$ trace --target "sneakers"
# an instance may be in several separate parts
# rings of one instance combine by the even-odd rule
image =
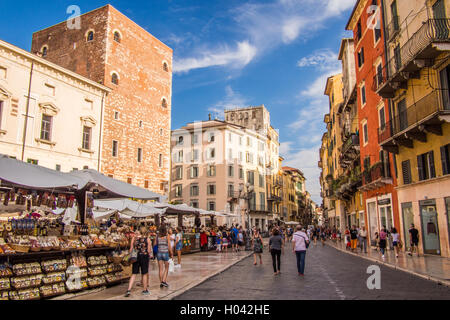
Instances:
[[[131,293],[132,292],[128,290],[125,295],[125,297],[130,297]]]
[[[149,294],[151,293],[147,290],[143,290],[145,291],[142,291],[142,295],[147,296],[151,295]]]
[[[176,266],[175,264],[175,268],[181,268],[181,264],[177,264]]]
[[[162,282],[160,285],[161,288],[165,287],[168,288],[169,286],[166,282]]]

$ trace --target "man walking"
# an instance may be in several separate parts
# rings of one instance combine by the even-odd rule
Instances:
[[[360,245],[361,253],[363,250],[364,248],[364,253],[367,253],[367,232],[365,228],[365,226],[363,226],[359,232],[360,241]]]
[[[298,230],[294,233],[292,242],[293,246],[293,252],[296,256],[297,260],[297,264],[298,272],[299,276],[303,277],[304,276],[305,266],[306,250],[309,245],[309,239],[306,233],[303,231],[301,226],[300,225],[295,229]]]
[[[358,232],[355,225],[353,225],[350,231],[351,250],[353,253],[356,250],[357,246]]]
[[[232,249],[234,252],[238,252],[238,236],[239,232],[237,228],[240,226],[238,225],[234,226],[233,224],[231,231],[231,235]]]
[[[417,252],[417,256],[419,256],[418,246],[419,240],[419,233],[417,229],[415,228],[414,224],[411,224],[411,226],[409,230],[410,238],[411,251],[407,254],[411,256],[415,251]]]

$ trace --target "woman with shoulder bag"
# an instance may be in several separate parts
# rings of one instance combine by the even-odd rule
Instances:
[[[161,288],[165,287],[168,288],[169,286],[167,282],[167,278],[169,270],[169,264],[170,256],[172,252],[171,240],[166,228],[162,226],[156,240],[157,241],[158,249],[157,257],[159,269],[159,276],[161,284],[160,285]]]
[[[256,229],[253,234],[252,241],[253,246],[254,250],[254,264],[256,267],[257,263],[257,256],[259,256],[261,266],[263,264],[262,260],[263,246],[263,240],[258,229]]]

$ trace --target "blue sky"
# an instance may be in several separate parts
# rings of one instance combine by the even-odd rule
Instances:
[[[308,180],[307,188],[316,202],[321,204],[318,167],[320,140],[325,128],[322,117],[328,111],[328,100],[323,94],[326,78],[330,75],[340,72],[340,63],[337,58],[341,38],[350,35],[345,30],[345,26],[356,0],[262,0],[254,1],[232,0],[175,0],[117,1],[81,0],[77,1],[53,0],[41,2],[2,0],[0,4],[0,39],[30,51],[32,33],[67,19],[66,8],[73,4],[78,5],[83,13],[110,3],[155,36],[174,49],[174,65],[172,113],[172,129],[179,128],[187,122],[207,119],[209,112],[220,117],[224,108],[264,105],[270,110],[272,125],[280,130],[281,153],[286,160],[285,165],[301,168]]]

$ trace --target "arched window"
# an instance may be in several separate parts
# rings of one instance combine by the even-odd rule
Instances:
[[[162,106],[163,108],[167,108],[168,106],[167,101],[164,97],[162,100]]]
[[[121,42],[121,36],[119,32],[117,31],[115,31],[114,34],[114,40],[119,43]]]
[[[41,51],[42,53],[42,57],[46,57],[48,53],[48,47],[46,46],[44,46]]]
[[[94,40],[94,31],[89,31],[87,37],[87,41],[89,42]]]
[[[116,85],[120,84],[119,83],[119,78],[117,74],[115,73],[113,73],[111,77],[111,82]]]
[[[169,71],[168,65],[167,62],[164,62],[163,65],[163,70],[167,72]]]

